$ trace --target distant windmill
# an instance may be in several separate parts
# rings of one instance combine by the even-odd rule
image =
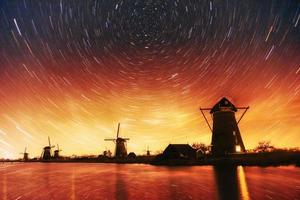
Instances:
[[[59,147],[58,143],[57,146],[57,148],[54,152],[54,158],[58,159],[59,158],[60,158],[59,152],[62,151]]]
[[[146,155],[149,156],[151,155],[151,151],[149,150],[149,146],[147,146]]]
[[[202,114],[208,126],[212,132],[212,140],[211,144],[212,148],[212,155],[223,155],[228,153],[232,153],[245,152],[245,148],[238,125],[241,120],[245,114],[249,107],[237,107],[231,103],[228,99],[223,98],[216,104],[211,108],[200,108]],[[213,120],[213,127],[211,127],[206,117],[202,111],[209,110]],[[235,113],[239,110],[244,110],[244,111],[240,118],[236,121]]]
[[[19,153],[23,155],[23,159],[24,161],[28,161],[28,155],[30,155],[26,152],[27,148],[25,146],[25,149],[23,153]]]
[[[130,138],[123,138],[119,137],[120,127],[120,123],[118,123],[117,135],[115,139],[105,139],[105,141],[112,141],[116,144],[115,149],[115,157],[118,158],[123,158],[127,156],[127,152],[126,141],[130,140],[128,139]]]
[[[52,153],[51,149],[55,147],[56,146],[51,146],[50,139],[49,135],[48,137],[48,142],[49,146],[45,146],[43,149],[42,156],[41,156],[43,160],[46,160],[51,159],[52,155]]]

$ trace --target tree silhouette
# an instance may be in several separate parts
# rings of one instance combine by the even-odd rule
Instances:
[[[271,146],[271,142],[269,141],[262,141],[258,143],[258,146],[253,150],[256,152],[271,152],[275,150],[275,148],[272,144]]]
[[[197,150],[200,150],[204,153],[208,151],[209,151],[209,146],[205,145],[207,144],[201,143],[194,143],[192,144],[192,148],[193,148]]]

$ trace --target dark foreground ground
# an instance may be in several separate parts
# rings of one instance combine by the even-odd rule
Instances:
[[[182,160],[176,159],[166,160],[162,158],[156,158],[153,160],[153,164],[158,165],[217,165],[228,164],[232,165],[251,166],[272,166],[289,165],[293,165],[300,166],[300,152],[267,152],[263,153],[253,153],[237,154],[233,154],[221,157],[205,156],[196,160]]]
[[[163,165],[171,166],[182,165],[192,166],[203,165],[219,165],[226,164],[246,166],[272,166],[289,165],[293,165],[300,166],[300,152],[267,152],[263,153],[253,153],[237,154],[233,154],[221,157],[214,157],[210,155],[206,155],[201,157],[197,159],[183,159],[185,158],[177,159],[164,159],[161,155],[155,156],[138,156],[135,158],[124,158],[120,159],[103,157],[99,158],[66,158],[46,160],[29,160],[26,162],[38,162],[61,163],[70,163],[75,162],[82,163],[107,163],[130,164],[138,163],[142,164]],[[19,162],[22,160],[7,160],[3,162]]]

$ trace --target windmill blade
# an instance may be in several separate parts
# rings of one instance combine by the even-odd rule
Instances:
[[[130,140],[130,138],[121,138],[124,140]]]
[[[203,111],[206,110],[212,110],[209,108],[200,108],[200,110],[208,126],[212,133],[212,129],[211,126],[208,121]]]
[[[235,107],[238,109],[249,109],[249,106],[245,107]]]
[[[213,108],[200,108],[200,110],[209,111]]]
[[[55,148],[54,144],[53,146],[50,146],[50,148]]]
[[[109,139],[104,139],[104,141],[115,141],[117,139],[111,139],[107,138]]]
[[[236,109],[245,109],[243,113],[239,119],[237,123],[238,125],[239,123],[242,119],[245,114],[249,108],[249,106],[247,107],[240,107]]]
[[[26,153],[27,147],[25,147],[24,153]]]
[[[49,147],[51,147],[50,138],[48,135],[48,139]]]
[[[114,157],[117,157],[117,143],[115,146]],[[116,143],[116,139],[114,142]]]
[[[120,123],[118,123],[117,136],[116,138],[120,137],[119,136],[120,127]]]
[[[61,148],[60,150],[58,143],[57,145],[57,149],[59,152],[63,150]]]

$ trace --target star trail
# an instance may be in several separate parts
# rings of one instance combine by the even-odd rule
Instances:
[[[145,152],[148,145],[152,151],[161,151],[168,143],[186,143],[201,142],[210,144],[211,134],[199,111],[199,107],[211,107],[221,98],[225,96],[238,106],[250,106],[250,110],[239,124],[246,148],[254,148],[260,140],[268,140],[277,147],[299,147],[300,135],[300,2],[295,0],[268,1],[248,0],[239,1],[231,0],[224,1],[172,0],[161,1],[147,0],[110,1],[98,0],[77,1],[73,0],[46,0],[40,1],[14,0],[0,2],[0,157],[20,157],[19,153],[27,146],[31,157],[40,155],[43,146],[47,145],[47,136],[50,136],[53,144],[59,144],[65,155],[99,154],[107,148],[113,150],[113,144],[107,143],[102,139],[115,136],[118,122],[121,122],[121,136],[129,137],[128,150],[140,154]]]

